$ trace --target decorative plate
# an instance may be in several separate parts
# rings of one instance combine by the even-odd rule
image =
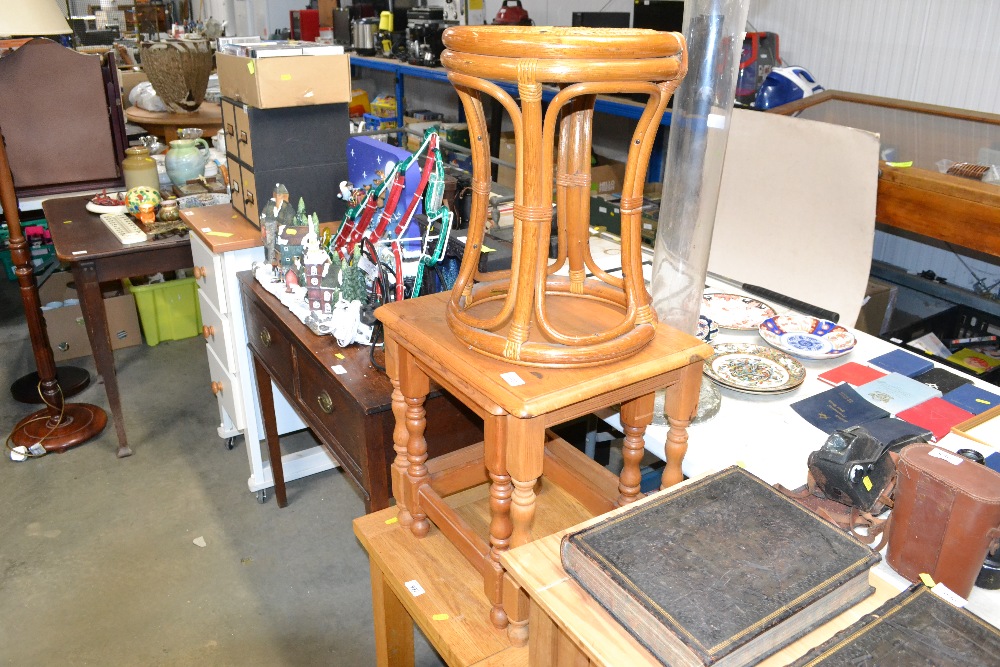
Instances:
[[[769,344],[783,351],[798,357],[808,359],[827,359],[840,357],[851,351],[856,345],[856,337],[845,328],[831,321],[807,316],[783,315],[770,318],[761,323],[758,330],[762,338]]]
[[[715,354],[705,361],[704,373],[721,386],[751,393],[779,393],[791,390],[800,385],[806,377],[806,370],[800,362],[777,350],[761,345],[746,343],[721,343],[715,346]]]
[[[125,199],[125,192],[119,192],[109,194],[105,191],[86,202],[85,206],[88,211],[98,214],[111,213],[123,213],[127,212],[127,207],[124,203]]]
[[[708,343],[712,342],[719,332],[719,328],[717,324],[707,317],[703,315],[699,316],[698,327],[696,337]]]
[[[711,293],[703,295],[702,303],[702,314],[714,321],[720,328],[742,330],[756,330],[763,321],[777,315],[776,311],[768,305],[752,297],[743,295],[722,293]]]

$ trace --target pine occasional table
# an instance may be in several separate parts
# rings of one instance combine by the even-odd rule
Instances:
[[[376,313],[385,326],[387,366],[393,388],[392,401],[396,424],[393,437],[396,454],[392,469],[392,486],[401,524],[419,538],[428,534],[430,519],[483,575],[486,594],[492,604],[491,617],[496,628],[506,627],[516,646],[527,641],[527,601],[504,575],[500,553],[553,531],[549,521],[535,517],[536,495],[545,494],[547,482],[560,487],[595,515],[639,499],[644,430],[652,420],[654,391],[667,388],[666,410],[670,426],[666,447],[667,463],[662,479],[664,487],[682,481],[681,462],[687,447],[687,427],[696,411],[703,364],[713,348],[699,340],[665,325],[657,326],[652,342],[632,357],[603,365],[566,369],[525,367],[478,353],[454,336],[442,316],[448,296],[447,292],[384,305]],[[484,443],[428,461],[424,402],[432,379],[484,419]],[[624,469],[617,479],[584,455],[545,431],[550,427],[620,403],[624,434]],[[489,482],[488,542],[446,502],[445,497]],[[587,309],[600,318],[600,304],[577,303],[564,302],[565,307]],[[546,528],[533,535],[533,524]]]

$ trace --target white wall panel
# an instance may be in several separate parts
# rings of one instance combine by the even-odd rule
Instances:
[[[828,88],[996,113],[1000,111],[1000,2],[989,0],[751,0],[749,20],[757,30],[775,32],[780,36],[781,54],[786,63],[806,67]]]

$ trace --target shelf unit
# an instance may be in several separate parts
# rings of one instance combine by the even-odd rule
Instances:
[[[445,69],[412,65],[393,59],[360,56],[352,54],[350,57],[352,72],[363,69],[393,73],[395,81],[395,95],[397,102],[397,122],[401,128],[404,123],[404,105],[405,81],[407,77],[438,82],[451,86]],[[635,120],[639,119],[645,105],[626,99],[599,95],[595,104],[595,112]],[[662,171],[666,132],[658,132],[649,163],[648,180],[656,183],[662,179]],[[495,81],[496,84],[512,95],[517,96],[517,86],[506,82]],[[550,101],[558,91],[555,87],[544,87],[543,92],[543,101]],[[660,127],[669,127],[672,113],[668,110],[661,119]],[[496,156],[496,147],[491,145],[491,151]],[[459,117],[463,118],[460,108]],[[491,141],[499,138],[491,137]]]

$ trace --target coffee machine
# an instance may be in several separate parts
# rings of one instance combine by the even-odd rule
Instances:
[[[431,67],[439,65],[440,56],[444,49],[442,39],[443,31],[455,22],[444,22],[444,10],[439,7],[420,7],[407,10],[407,38],[406,59],[410,64],[427,66]]]

